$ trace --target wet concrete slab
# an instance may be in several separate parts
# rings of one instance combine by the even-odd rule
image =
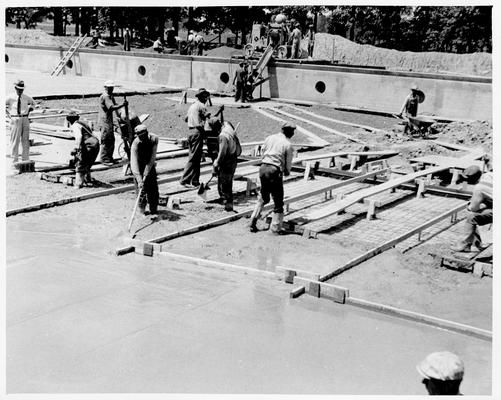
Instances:
[[[7,221],[7,281],[6,372],[8,393],[79,392],[121,393],[126,392],[356,394],[425,394],[414,366],[429,352],[445,349],[458,353],[468,366],[462,389],[466,394],[489,394],[490,390],[491,343],[306,296],[289,300],[290,286],[278,281],[262,279],[136,255],[115,258],[109,252],[111,237],[97,227],[82,229],[77,217],[46,214],[44,219],[34,214],[31,218],[13,217]]]

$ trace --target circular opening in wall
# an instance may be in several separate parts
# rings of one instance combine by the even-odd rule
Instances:
[[[5,55],[5,62],[8,63],[9,61],[9,57],[6,53]]]
[[[220,80],[225,84],[227,84],[229,81],[229,77],[228,73],[224,72],[220,74]]]
[[[324,82],[322,81],[318,81],[315,85],[315,89],[320,93],[324,93],[326,89],[326,86]]]
[[[146,73],[146,69],[145,67],[141,65],[141,66],[138,67],[138,72],[139,74],[144,76]]]
[[[68,60],[66,63],[66,67],[70,69],[73,68],[73,62],[72,60]]]

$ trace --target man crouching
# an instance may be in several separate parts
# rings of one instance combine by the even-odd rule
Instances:
[[[76,146],[72,153],[75,157],[75,168],[76,172],[75,185],[78,188],[82,188],[85,183],[89,184],[92,182],[90,170],[98,155],[99,151],[99,141],[97,137],[93,135],[92,129],[84,122],[79,121],[79,116],[75,111],[70,111],[66,118],[71,127],[76,142]]]

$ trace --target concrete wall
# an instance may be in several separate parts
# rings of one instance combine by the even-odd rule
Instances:
[[[426,100],[420,106],[419,112],[433,114],[448,118],[492,120],[492,84],[490,78],[468,78],[434,74],[393,72],[376,69],[313,65],[278,62],[270,65],[268,70],[270,81],[265,83],[258,94],[269,97],[322,102],[393,112],[398,112],[411,85],[415,83],[425,92]],[[73,67],[64,69],[66,74],[87,76],[109,79],[159,84],[175,88],[204,87],[210,90],[230,91],[237,60],[230,60],[221,58],[163,55],[135,52],[126,53],[119,51],[82,49],[73,58]],[[63,52],[58,48],[46,48],[6,45],[7,68],[31,70],[50,72],[58,62]]]

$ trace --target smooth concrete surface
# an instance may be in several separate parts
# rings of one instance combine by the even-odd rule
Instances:
[[[334,103],[341,105],[372,109],[397,113],[409,91],[410,86],[415,83],[426,93],[426,101],[420,105],[419,112],[433,114],[445,118],[492,120],[492,80],[485,78],[460,78],[453,76],[433,74],[396,72],[373,69],[288,64],[277,62],[268,68],[270,79],[261,89],[261,95],[270,97]],[[133,53],[129,54],[119,51],[94,51],[86,49],[74,55],[72,68],[65,68],[66,74],[70,76],[80,75],[93,77],[164,85],[177,88],[200,87],[218,91],[231,90],[234,72],[238,61],[220,58],[160,55],[156,57],[150,54]],[[33,47],[27,47],[7,45],[6,50],[9,60],[6,67],[48,73],[58,62],[61,56],[61,50],[54,48],[37,49]],[[320,81],[325,85],[325,92],[320,92],[315,88]],[[228,74],[229,81],[225,83],[221,80],[222,74]]]
[[[120,245],[117,232],[105,232],[97,226],[82,225],[76,218],[57,209],[12,217],[7,220],[6,321],[6,393],[121,393],[126,392],[215,393],[382,394],[426,394],[415,365],[430,352],[445,349],[458,353],[466,364],[466,376],[461,388],[464,394],[489,394],[491,390],[491,343],[477,339],[307,296],[289,300],[290,285],[267,279],[260,279],[137,255],[115,257],[110,253]],[[93,209],[100,199],[88,202],[89,211]]]

